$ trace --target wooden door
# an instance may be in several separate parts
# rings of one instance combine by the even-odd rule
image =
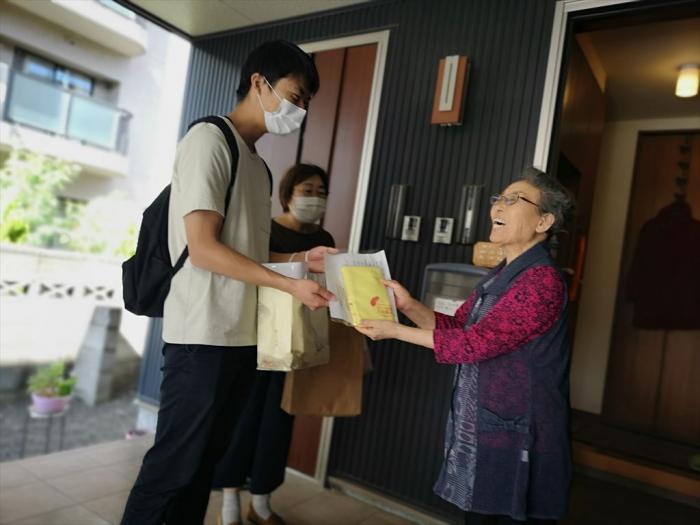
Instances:
[[[274,179],[273,216],[279,215],[282,211],[277,198],[278,185],[285,171],[296,162],[317,164],[329,173],[330,184],[327,211],[323,225],[333,236],[339,248],[347,250],[353,216],[356,192],[377,48],[375,44],[318,52],[313,55],[319,74],[321,87],[310,103],[307,116],[301,132],[281,137],[266,134],[256,145],[261,156],[268,162]],[[316,472],[322,422],[322,417],[296,416],[287,466],[313,477]]]
[[[679,162],[684,159],[683,146],[687,142],[690,147],[687,157],[690,163],[686,199],[692,208],[695,221],[700,218],[700,133],[643,133],[639,135],[632,192],[629,209],[617,299],[616,313],[606,387],[603,414],[608,422],[631,429],[700,446],[700,330],[647,330],[634,327],[632,323],[634,304],[626,298],[625,287],[642,226],[675,199],[674,195],[679,189],[676,182],[679,172]]]
[[[359,171],[372,86],[377,45],[370,44],[346,49],[332,151],[329,167],[330,183],[328,202],[328,211],[324,220],[324,228],[331,233],[339,249],[348,249],[353,216]],[[313,146],[309,142],[305,142],[305,146]]]

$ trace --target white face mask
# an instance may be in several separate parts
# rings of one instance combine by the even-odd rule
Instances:
[[[300,197],[294,196],[289,205],[290,213],[300,222],[304,224],[314,224],[318,222],[324,214],[326,210],[326,199],[318,197]]]
[[[265,110],[260,95],[256,93],[263,111],[266,128],[269,133],[280,135],[286,135],[299,129],[306,115],[306,110],[295,105],[286,99],[281,98],[267,80],[268,79],[264,79],[274,94],[280,101],[280,105],[276,111],[272,112]]]

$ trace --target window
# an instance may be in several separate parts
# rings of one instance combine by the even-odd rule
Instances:
[[[56,72],[56,78],[57,82],[67,89],[91,95],[93,91],[94,83],[90,77],[67,69],[58,69]]]
[[[54,65],[48,61],[35,57],[28,56],[24,63],[23,72],[52,82],[54,71]]]
[[[25,74],[53,83],[71,91],[91,96],[94,90],[95,80],[91,77],[55,63],[47,59],[19,50],[17,50],[17,59],[19,63],[19,69]]]

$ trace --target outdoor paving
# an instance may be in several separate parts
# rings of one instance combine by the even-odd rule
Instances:
[[[135,393],[131,392],[91,408],[78,399],[73,401],[67,414],[63,451],[57,452],[59,426],[58,421],[53,423],[50,454],[44,455],[46,421],[31,421],[29,428],[25,459],[19,460],[24,421],[29,399],[0,403],[0,525],[106,525],[118,523],[128,494],[140,466],[143,455],[153,441],[151,435],[129,440],[124,439],[127,431],[133,428],[138,410],[133,402]],[[291,525],[331,524],[346,525],[403,525],[411,522],[334,491],[323,489],[314,483],[290,473],[284,485],[273,496],[273,505]],[[217,512],[221,505],[221,494],[213,491],[205,525],[215,525]],[[249,497],[247,492],[242,492],[243,506],[247,509]]]
[[[126,431],[134,427],[138,410],[134,402],[135,392],[128,392],[113,400],[91,407],[77,399],[73,400],[67,413],[63,449],[68,450],[125,438]],[[0,403],[0,461],[19,459],[20,453],[24,422],[30,400],[26,398],[17,401]],[[26,457],[44,454],[47,420],[30,420],[27,435]],[[52,425],[50,445],[52,451],[58,451],[60,423],[57,419]]]
[[[18,461],[23,423],[28,400],[0,404],[0,525],[106,525],[118,523],[128,494],[140,466],[143,455],[153,441],[151,435],[129,440],[124,439],[126,432],[133,427],[137,412],[133,392],[91,408],[79,401],[74,401],[68,414],[64,451],[43,455],[45,421],[31,424],[26,458]],[[696,507],[679,504],[635,489],[577,474],[573,482],[569,514],[560,525],[694,525],[700,522],[700,501]],[[272,504],[289,525],[392,525],[411,524],[405,518],[384,512],[368,504],[333,490],[324,489],[305,478],[289,473],[283,486],[273,494]],[[205,525],[214,525],[221,500],[220,492],[212,492]],[[58,445],[57,424],[52,439],[52,451]],[[248,493],[242,492],[243,507],[248,508]]]
[[[130,488],[138,472],[142,457],[152,442],[152,435],[113,442],[21,460],[0,463],[0,525],[107,525],[119,523]],[[333,490],[323,489],[313,482],[289,472],[284,485],[272,495],[272,507],[291,525],[410,525],[410,521],[398,516],[384,512],[374,507]],[[221,492],[212,492],[204,525],[214,525],[221,506]],[[249,501],[248,492],[242,492],[243,509],[247,509]]]

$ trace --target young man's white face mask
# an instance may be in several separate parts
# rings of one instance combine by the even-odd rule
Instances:
[[[281,98],[266,78],[265,81],[280,102],[278,109],[273,112],[267,111],[263,105],[259,94],[257,94],[259,102],[264,114],[264,118],[267,131],[273,134],[282,135],[286,135],[299,129],[306,115],[306,110],[297,106],[284,98]]]
[[[289,205],[289,209],[292,215],[300,222],[304,224],[314,224],[318,222],[324,214],[326,210],[326,199],[319,197],[294,196]]]

